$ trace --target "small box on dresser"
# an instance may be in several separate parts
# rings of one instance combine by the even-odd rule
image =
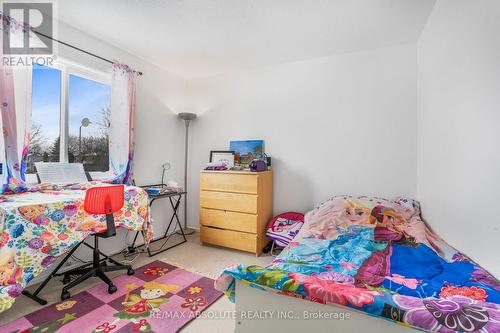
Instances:
[[[200,177],[200,235],[202,243],[232,248],[254,253],[259,256],[269,240],[265,235],[268,221],[272,218],[273,192],[273,180],[272,171],[257,172],[243,171],[202,171]]]

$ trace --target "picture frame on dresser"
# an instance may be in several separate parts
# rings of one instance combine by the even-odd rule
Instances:
[[[229,168],[233,168],[235,165],[235,152],[230,150],[226,151],[222,151],[216,150],[218,151],[210,151],[210,157],[209,161],[210,163],[217,162],[221,162],[225,164]]]

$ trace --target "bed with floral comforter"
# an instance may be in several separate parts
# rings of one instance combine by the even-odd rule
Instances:
[[[485,333],[500,332],[500,281],[466,256],[450,246],[428,228],[421,218],[419,205],[416,201],[402,198],[392,201],[377,198],[340,196],[331,199],[306,215],[304,226],[296,237],[271,264],[265,267],[255,266],[233,265],[225,269],[216,281],[216,288],[225,292],[230,299],[234,300],[235,278],[256,288],[321,303],[341,305],[427,331],[448,332],[480,332]]]
[[[86,189],[97,186],[107,186],[107,183],[91,182],[85,183],[61,185],[45,184],[33,186],[20,193],[0,195],[0,312],[9,309],[28,283],[52,265],[57,259],[79,243],[92,233],[105,229],[105,216],[88,214],[84,210],[84,199]],[[124,196],[124,207],[114,214],[116,226],[132,230],[143,231],[144,239],[148,242],[152,236],[147,193],[141,188],[126,185]]]

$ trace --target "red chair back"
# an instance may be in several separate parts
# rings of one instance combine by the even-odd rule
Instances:
[[[110,186],[96,187],[89,188],[86,192],[84,204],[84,209],[87,213],[92,214],[98,214],[107,215],[116,212],[122,208],[124,204],[124,185],[114,185]]]

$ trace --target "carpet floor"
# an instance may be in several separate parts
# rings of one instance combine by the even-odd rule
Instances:
[[[131,333],[135,332],[170,333],[177,332],[189,322],[196,318],[223,294],[213,288],[213,279],[194,273],[160,261],[155,261],[136,269],[135,275],[129,276],[126,273],[112,279],[118,290],[114,294],[108,294],[106,283],[101,283],[66,300],[45,307],[11,322],[0,328],[0,332],[21,332],[68,333],[77,331],[84,333]]]
[[[151,258],[143,254],[133,262],[134,268],[159,260],[192,272],[197,272],[204,276],[214,278],[227,266],[234,263],[266,265],[272,261],[273,257],[265,255],[257,257],[253,254],[229,249],[201,245],[198,232],[188,236],[188,242]],[[234,332],[235,322],[234,318],[226,318],[218,319],[201,317],[189,322],[181,329],[181,333],[202,332],[216,332],[225,333]],[[25,296],[19,296],[12,308],[0,314],[0,327],[18,318],[39,310],[41,306]],[[46,287],[40,296],[44,298],[51,304],[60,303],[61,283],[54,278]],[[235,307],[226,297],[220,297],[207,311],[222,313],[234,311]],[[73,295],[90,289],[101,282],[97,279],[89,279],[72,290]],[[109,276],[113,278],[120,275],[120,273],[110,273]],[[33,291],[38,285],[28,286],[28,290]],[[115,259],[120,260],[120,256],[114,256]]]

